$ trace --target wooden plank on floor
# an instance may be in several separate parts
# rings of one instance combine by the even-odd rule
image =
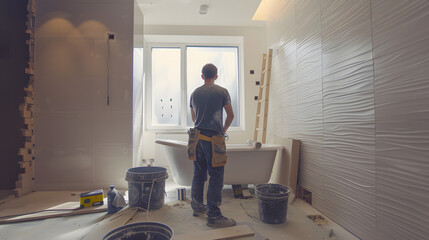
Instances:
[[[32,221],[60,217],[64,217],[77,215],[94,213],[107,211],[107,204],[102,205],[102,206],[86,208],[80,209],[80,202],[68,202],[46,209],[43,211],[16,216],[5,218],[0,216],[0,224],[16,223],[19,222]]]
[[[194,233],[184,234],[178,235],[173,238],[175,240],[187,240],[191,239],[206,240],[222,240],[237,239],[245,237],[250,237],[255,235],[255,233],[246,225],[238,225],[240,226],[235,226],[231,227],[215,229],[211,230]]]

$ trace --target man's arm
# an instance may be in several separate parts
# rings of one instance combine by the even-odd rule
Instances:
[[[224,108],[226,112],[227,116],[225,122],[223,130],[223,133],[227,133],[226,132],[231,124],[234,118],[234,113],[232,107],[232,105],[230,104],[228,104],[224,106]]]
[[[195,113],[193,109],[194,108],[190,108],[191,110],[191,114],[193,123],[195,123]]]

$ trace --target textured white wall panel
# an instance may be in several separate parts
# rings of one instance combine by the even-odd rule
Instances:
[[[271,73],[270,100],[268,124],[268,137],[271,134],[277,133],[278,136],[284,136],[286,135],[283,127],[277,128],[274,132],[273,126],[284,126],[285,122],[283,118],[283,112],[282,105],[283,107],[282,98],[283,100],[282,91],[281,75],[280,72],[281,68],[280,64],[273,64],[272,67]],[[272,62],[280,62],[282,56],[277,53],[273,54]],[[273,101],[271,100],[276,99]]]
[[[302,142],[301,149],[301,165],[303,170],[300,176],[301,185],[308,190],[312,191],[313,195],[319,195],[318,198],[323,198],[323,189],[325,169],[324,170],[323,147],[323,112],[322,89],[322,68],[321,45],[321,24],[320,1],[305,0],[305,1],[295,1],[296,23],[296,35],[297,47],[296,51],[297,63],[296,77],[298,83],[297,104],[299,138]]]
[[[274,34],[267,37],[272,39],[281,38],[281,40],[277,42],[273,52],[273,63],[277,61],[282,63],[277,65],[273,64],[270,92],[270,102],[269,115],[274,117],[274,122],[282,124],[280,128],[269,125],[269,129],[268,133],[274,133],[279,136],[297,136],[299,131],[292,126],[296,126],[297,118],[297,96],[296,67],[296,41],[294,36],[295,30],[295,12],[293,6],[295,1],[289,1],[282,11],[284,13],[277,18],[273,19],[269,27],[273,29],[279,29],[280,32],[273,32]],[[285,124],[287,123],[295,123],[293,124]]]
[[[313,205],[362,239],[428,239],[429,211],[429,106],[429,1],[371,0],[341,0],[335,1],[303,0],[288,2],[281,15],[268,21],[268,46],[274,47],[272,98],[276,111],[271,111],[273,134],[283,137],[292,137],[301,139],[300,185],[313,192]]]
[[[429,215],[429,81],[429,1],[405,1],[393,0],[381,1],[372,1],[373,27],[373,36],[375,67],[376,147],[377,197],[377,239],[428,239],[429,233],[428,223]]]
[[[372,239],[375,233],[375,168],[374,109],[373,70],[371,36],[370,2],[366,1],[342,0],[344,1],[322,1],[321,9],[322,13],[323,98],[324,108],[324,155],[326,175],[324,189],[324,201],[329,202],[324,210],[328,215],[351,231],[359,234],[362,239]]]

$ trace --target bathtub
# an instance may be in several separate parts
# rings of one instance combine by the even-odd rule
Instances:
[[[256,184],[265,183],[269,181],[277,152],[284,147],[280,145],[268,144],[263,144],[260,149],[254,149],[250,144],[227,144],[227,154],[228,158],[224,174],[224,184]],[[163,145],[174,181],[178,184],[184,186],[191,186],[193,175],[193,161],[187,159],[187,142],[176,140],[156,140],[155,143]]]

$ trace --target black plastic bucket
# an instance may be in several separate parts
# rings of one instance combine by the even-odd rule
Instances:
[[[140,223],[135,223],[122,226],[111,231],[104,236],[103,240],[162,240],[168,240],[172,239],[174,234],[172,229],[168,226],[164,224],[156,222],[138,222]]]
[[[146,210],[155,210],[160,208],[164,205],[165,189],[165,181],[168,177],[167,170],[161,167],[138,167],[134,168],[131,168],[126,171],[126,176],[125,180],[128,181],[129,201],[129,207],[138,207],[142,208]]]
[[[258,204],[259,216],[260,220],[266,223],[275,224],[280,224],[286,221],[288,202],[288,196],[290,192],[289,188],[283,185],[277,184],[272,184],[268,183],[266,184],[260,184],[255,186],[256,197],[258,200]]]

